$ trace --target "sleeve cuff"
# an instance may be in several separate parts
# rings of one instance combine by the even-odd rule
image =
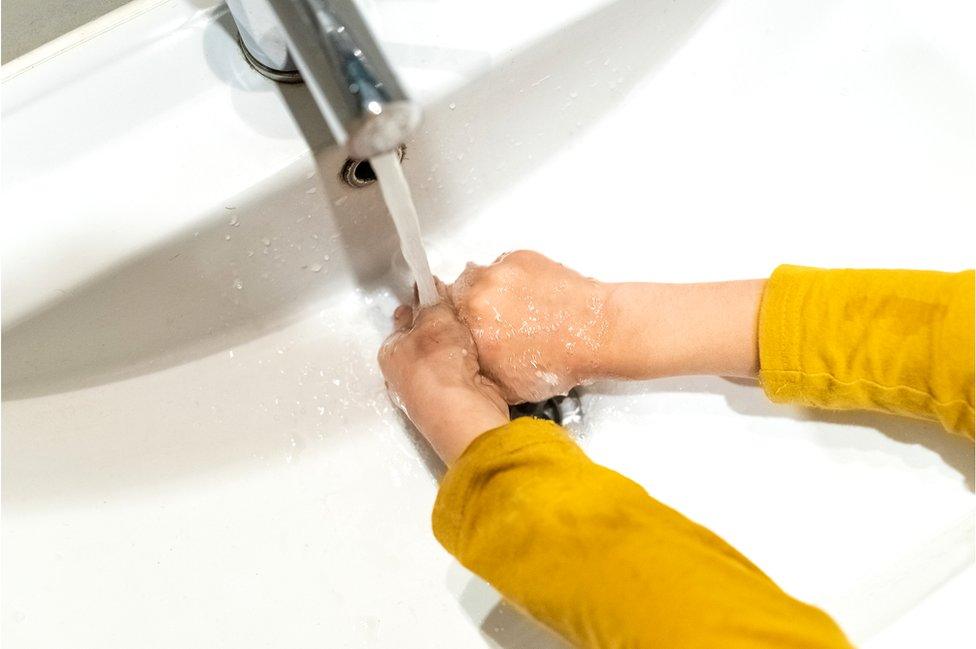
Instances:
[[[766,285],[760,306],[759,327],[760,382],[768,398],[776,403],[805,402],[800,370],[801,349],[803,333],[801,307],[811,286],[824,270],[815,268],[787,265],[780,265],[773,273]]]

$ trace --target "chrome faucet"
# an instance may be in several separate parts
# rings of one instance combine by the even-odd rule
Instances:
[[[277,81],[286,82],[304,81],[331,130],[338,144],[345,146],[351,158],[361,160],[396,150],[416,127],[420,119],[420,107],[409,99],[352,0],[226,0],[238,28],[240,44],[246,58],[257,71]]]

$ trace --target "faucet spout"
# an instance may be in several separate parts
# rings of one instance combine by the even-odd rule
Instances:
[[[408,97],[360,13],[352,0],[228,0],[228,5],[240,31],[242,44],[261,67],[280,73],[299,71],[338,143],[345,146],[350,156],[357,159],[365,159],[384,153],[395,151],[416,128],[420,120],[420,107]]]

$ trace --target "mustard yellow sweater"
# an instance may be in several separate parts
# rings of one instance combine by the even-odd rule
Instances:
[[[433,512],[434,535],[461,563],[493,584],[501,593],[578,646],[636,648],[850,647],[843,633],[825,613],[788,596],[747,559],[714,534],[649,496],[641,487],[621,475],[591,462],[557,425],[524,417],[476,438],[444,479]],[[868,408],[941,421],[948,428],[973,437],[974,333],[974,274],[906,271],[821,270],[784,266],[773,274],[764,293],[760,316],[761,381],[769,399],[830,408]]]

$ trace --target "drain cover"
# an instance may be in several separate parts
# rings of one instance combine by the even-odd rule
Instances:
[[[510,416],[514,418],[526,416],[552,421],[561,425],[570,425],[580,422],[582,418],[582,412],[581,403],[577,392],[574,388],[566,396],[557,396],[541,402],[518,404],[510,407]]]

